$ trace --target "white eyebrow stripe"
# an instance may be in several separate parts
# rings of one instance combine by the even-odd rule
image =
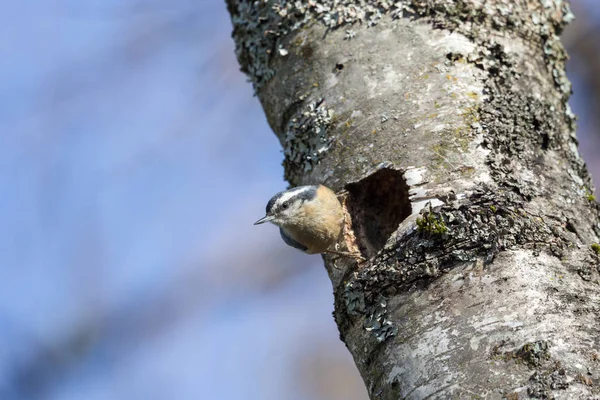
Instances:
[[[300,187],[295,188],[288,190],[290,191],[285,192],[276,200],[276,204],[281,204],[285,202],[291,198],[305,191],[311,190],[311,186],[302,186]]]

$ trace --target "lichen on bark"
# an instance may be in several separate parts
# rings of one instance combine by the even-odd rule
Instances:
[[[378,0],[268,1],[228,0],[241,69],[248,73],[270,124],[285,148],[285,177],[294,185],[321,182],[346,193],[343,202],[348,215],[344,245],[361,252],[369,261],[361,264],[326,257],[326,265],[334,286],[336,322],[373,399],[422,398],[592,398],[599,395],[600,371],[592,355],[600,352],[598,305],[600,299],[598,206],[588,198],[593,184],[577,151],[575,119],[567,103],[571,87],[564,70],[566,54],[558,37],[572,17],[567,2],[559,0],[417,0],[395,1]]]

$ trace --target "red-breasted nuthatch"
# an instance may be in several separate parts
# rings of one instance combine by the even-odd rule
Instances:
[[[270,222],[280,227],[280,233],[285,243],[302,251],[309,254],[324,253],[330,253],[348,256],[350,254],[334,251],[329,249],[339,238],[344,222],[344,215],[342,206],[335,193],[330,189],[322,185],[312,185],[310,186],[301,186],[277,193],[271,198],[266,207],[266,216],[258,220],[254,225]]]

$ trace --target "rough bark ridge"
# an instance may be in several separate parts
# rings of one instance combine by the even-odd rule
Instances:
[[[574,117],[566,103],[571,89],[564,71],[565,52],[557,36],[572,17],[567,3],[560,0],[319,0],[228,0],[240,65],[253,82],[270,124],[284,147],[285,175],[292,185],[323,183],[341,192],[348,218],[342,246],[362,252],[368,263],[325,258],[335,293],[335,317],[343,341],[351,352],[372,399],[497,398],[600,399],[600,340],[599,219],[589,177],[576,149]]]

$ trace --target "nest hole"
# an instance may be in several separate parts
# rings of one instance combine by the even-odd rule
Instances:
[[[347,206],[352,222],[351,226],[356,238],[356,244],[363,255],[370,258],[377,254],[384,246],[389,238],[396,230],[402,221],[411,215],[411,205],[409,197],[409,187],[404,177],[403,172],[388,168],[383,168],[357,182],[348,184],[346,188],[348,192]]]

